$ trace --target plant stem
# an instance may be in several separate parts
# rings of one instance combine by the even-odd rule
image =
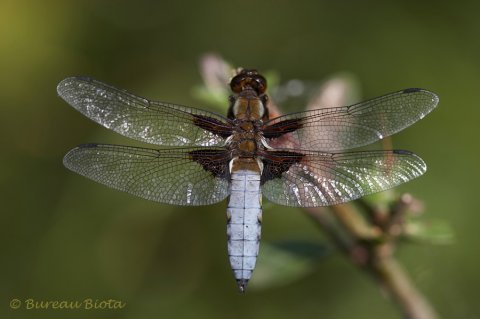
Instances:
[[[330,206],[329,209],[321,208],[306,208],[305,211],[309,217],[313,219],[330,238],[338,248],[345,255],[355,264],[372,275],[376,280],[382,289],[398,306],[407,319],[434,319],[438,318],[434,310],[425,298],[412,282],[407,274],[393,256],[395,240],[378,241],[378,226],[373,226],[370,230],[366,230],[366,223],[358,223],[360,217],[358,211],[350,204]],[[394,237],[384,234],[389,240]]]
[[[392,297],[401,310],[405,317],[411,319],[434,319],[438,317],[434,310],[426,299],[414,285],[405,271],[393,256],[383,256],[385,257],[378,258],[372,265],[370,270],[377,279],[383,290],[387,292],[388,295]]]

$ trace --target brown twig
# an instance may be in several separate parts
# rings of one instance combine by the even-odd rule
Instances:
[[[383,289],[387,294],[393,298],[406,318],[415,319],[433,319],[438,317],[434,310],[426,299],[418,289],[414,285],[405,271],[393,256],[383,256],[376,259],[371,267],[371,271]]]
[[[434,319],[438,317],[433,309],[425,298],[412,282],[405,271],[395,259],[393,253],[397,239],[399,235],[398,230],[402,228],[405,213],[408,209],[409,204],[413,202],[412,197],[403,195],[386,216],[385,225],[369,225],[363,218],[353,204],[346,204],[333,206],[328,209],[322,208],[309,208],[304,211],[313,219],[330,238],[339,249],[343,253],[355,264],[373,276],[385,293],[395,301],[406,318],[413,319]],[[370,207],[364,201],[362,207]]]

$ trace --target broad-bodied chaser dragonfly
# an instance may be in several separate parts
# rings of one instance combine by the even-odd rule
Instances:
[[[422,175],[426,170],[426,165],[420,157],[408,151],[399,150],[343,152],[350,149],[366,145],[391,135],[413,124],[435,108],[439,100],[434,93],[421,89],[407,89],[349,106],[317,109],[270,118],[265,78],[256,71],[243,69],[230,82],[232,94],[227,116],[189,107],[146,99],[89,78],[71,77],[60,82],[57,89],[59,95],[68,103],[89,118],[109,129],[136,140],[161,146],[174,146],[174,148],[147,148],[100,144],[87,144],[78,146],[67,153],[63,164],[71,170],[103,184],[149,200],[175,205],[196,206],[213,204],[228,198],[227,214],[228,256],[239,289],[243,292],[253,272],[258,254],[262,219],[262,195],[276,204],[298,207],[328,206],[347,202],[363,196],[388,189]]]

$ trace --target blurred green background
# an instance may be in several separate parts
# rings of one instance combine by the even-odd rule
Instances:
[[[443,318],[480,318],[479,232],[480,216],[475,202],[480,178],[478,136],[480,65],[480,5],[474,1],[444,2],[396,1],[129,1],[4,1],[0,2],[0,140],[2,144],[0,175],[1,212],[0,318],[284,318],[401,318],[395,306],[383,297],[376,285],[335,251],[316,263],[312,273],[290,284],[266,289],[253,289],[239,296],[226,256],[225,203],[202,208],[184,208],[157,204],[106,188],[66,170],[62,164],[62,156],[75,145],[88,142],[133,143],[91,122],[56,96],[56,83],[70,75],[87,75],[150,98],[207,108],[211,107],[193,98],[192,87],[201,83],[197,61],[204,52],[217,52],[236,65],[280,72],[282,80],[296,78],[317,81],[342,70],[353,73],[361,84],[363,97],[368,98],[409,87],[422,87],[440,94],[440,106],[424,120],[394,137],[394,147],[415,151],[429,164],[428,174],[399,188],[425,201],[427,219],[447,220],[456,233],[455,244],[440,246],[404,244],[396,254],[417,285]],[[271,205],[264,212],[263,241],[298,239],[328,244],[315,226],[299,210]],[[128,304],[123,310],[11,310],[8,305],[12,298],[46,300],[118,299]]]

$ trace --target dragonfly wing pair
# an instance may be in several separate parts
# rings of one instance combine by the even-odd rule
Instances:
[[[259,247],[262,214],[261,195],[280,205],[310,207],[339,204],[373,193],[388,189],[422,175],[427,169],[422,159],[408,151],[378,151],[344,152],[350,149],[366,145],[402,130],[428,114],[438,104],[438,98],[434,93],[420,89],[408,89],[350,106],[300,112],[269,119],[268,114],[265,78],[253,70],[242,70],[231,81],[232,94],[227,117],[198,109],[145,99],[89,78],[75,77],[65,79],[57,86],[58,94],[78,111],[103,126],[132,139],[160,146],[156,149],[98,144],[85,144],[72,149],[64,158],[65,166],[78,173],[106,185],[146,199],[168,204],[193,206],[214,204],[230,196],[227,213],[228,252],[231,265],[240,290],[244,291],[254,269]]]
[[[133,139],[162,146],[195,146],[190,148],[153,149],[108,145],[90,144],[79,146],[68,153],[64,160],[65,165],[70,169],[103,184],[147,199],[169,204],[182,205],[207,205],[221,201],[229,195],[229,173],[226,169],[231,158],[224,148],[226,138],[232,134],[232,125],[230,120],[218,114],[184,106],[148,100],[89,78],[75,77],[63,80],[58,86],[58,93],[67,102],[84,115],[107,128]],[[302,158],[280,174],[269,171],[286,164],[290,154],[269,157],[264,173],[262,192],[269,200],[282,205],[311,207],[337,204],[390,188],[419,176],[425,172],[427,166],[418,156],[406,151],[382,151],[338,153],[345,150],[366,145],[404,129],[429,113],[438,104],[438,97],[429,91],[418,89],[408,89],[347,107],[328,108],[284,115],[264,123],[262,130],[267,143],[275,149],[287,150],[302,154]]]

